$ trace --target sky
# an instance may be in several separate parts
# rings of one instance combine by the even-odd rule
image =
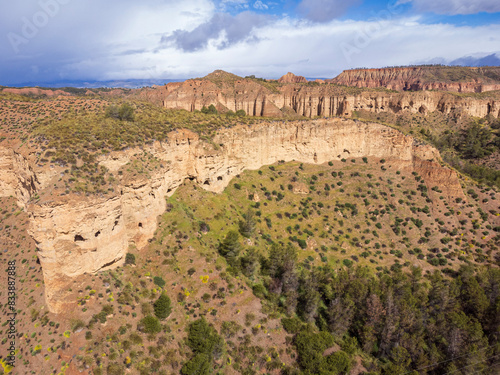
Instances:
[[[243,76],[250,75],[267,78],[278,78],[289,71],[311,78],[332,78],[345,69],[361,67],[378,67],[436,63],[500,65],[500,0],[490,0],[222,0],[0,0],[0,85],[40,84],[67,81],[100,81],[134,79],[182,79],[204,76],[218,68]]]

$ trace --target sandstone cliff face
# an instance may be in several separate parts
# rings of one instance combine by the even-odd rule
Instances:
[[[19,206],[24,207],[29,200],[31,196],[35,194],[39,185],[37,178],[29,164],[23,156],[11,149],[0,147],[0,195],[6,197],[12,196],[16,198]]]
[[[221,87],[210,81],[201,79],[199,80],[190,80],[179,83],[169,83],[166,87],[166,93],[163,102],[164,108],[177,109],[184,109],[190,111],[199,110],[212,104],[216,106],[219,111],[224,111],[231,110],[235,112],[239,110],[244,110],[247,115],[263,117],[280,117],[282,114],[279,108],[269,99],[271,92],[266,88],[253,81],[243,79],[234,82],[234,86],[224,85]]]
[[[278,80],[279,83],[284,83],[288,84],[291,83],[306,83],[308,82],[306,78],[302,76],[297,76],[294,74],[290,72],[287,73],[287,74],[283,76],[279,79]]]
[[[490,73],[498,75],[500,68],[477,68],[455,67],[404,67],[402,68],[364,69],[356,69],[344,71],[338,76],[328,82],[343,85],[357,87],[371,88],[384,87],[392,90],[401,91],[410,91],[433,90],[448,91],[464,93],[477,93],[496,90],[500,90],[500,82],[494,79],[489,78]]]
[[[414,113],[424,113],[438,111],[448,114],[452,112],[462,112],[472,116],[483,117],[490,114],[495,117],[500,117],[500,101],[496,99],[486,98],[465,97],[443,92],[407,92],[395,93],[380,91],[369,91],[356,94],[345,94],[337,87],[333,85],[325,85],[311,86],[290,84],[279,86],[273,91],[253,81],[243,79],[237,81],[232,85],[227,84],[219,86],[207,80],[191,80],[180,83],[171,83],[167,85],[165,90],[157,89],[164,93],[163,105],[167,108],[176,108],[190,111],[199,110],[212,104],[222,111],[229,110],[235,111],[242,109],[250,116],[281,117],[284,109],[290,109],[299,115],[311,118],[317,117],[350,116],[353,111],[362,109],[374,112],[388,112],[397,113],[403,111],[408,111]]]
[[[400,170],[410,173],[415,170],[424,177],[429,188],[439,185],[447,197],[464,197],[456,173],[438,164],[439,152],[431,147],[419,144],[411,137],[385,126],[341,119],[289,123],[276,121],[256,126],[241,126],[220,130],[211,144],[201,141],[196,134],[183,130],[172,132],[166,142],[157,142],[146,148],[112,153],[99,161],[113,172],[128,162],[131,156],[136,153],[147,152],[162,161],[163,168],[155,171],[151,178],[122,182],[117,195],[112,197],[59,197],[52,201],[28,204],[27,209],[30,214],[30,233],[37,242],[46,285],[46,298],[50,310],[55,312],[62,311],[65,303],[65,294],[71,279],[85,273],[92,273],[122,264],[129,245],[134,244],[139,248],[145,246],[156,230],[157,216],[166,210],[165,196],[170,196],[187,177],[197,182],[201,187],[214,192],[222,192],[234,176],[246,169],[257,169],[264,165],[272,164],[280,160],[310,163],[322,163],[343,158],[369,156],[385,159]],[[12,153],[4,150],[0,155],[0,172],[11,168]],[[18,184],[19,179],[15,173],[5,180],[6,192],[12,192],[23,187]],[[50,186],[39,186],[42,190]]]

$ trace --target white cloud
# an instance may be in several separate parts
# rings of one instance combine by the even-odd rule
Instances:
[[[289,71],[311,77],[333,77],[343,69],[362,66],[377,67],[391,65],[401,65],[429,61],[437,57],[450,61],[478,53],[491,53],[499,50],[500,24],[473,27],[444,24],[425,24],[418,18],[387,17],[379,21],[335,21],[311,23],[286,17],[275,18],[250,12],[217,16],[219,9],[211,0],[193,0],[186,2],[171,0],[151,0],[140,2],[129,0],[108,0],[105,8],[99,0],[76,1],[72,0],[51,19],[49,23],[15,53],[6,38],[0,38],[0,59],[1,84],[31,81],[45,82],[60,79],[80,79],[97,80],[137,78],[180,78],[199,77],[219,68],[243,75],[254,74],[267,77],[278,77]],[[21,7],[18,2],[0,2],[0,36],[10,32],[21,33],[22,17],[31,17],[40,9],[37,1],[26,0],[33,7]],[[176,36],[167,44],[160,44],[163,35]]]
[[[268,5],[264,3],[260,0],[258,0],[254,3],[253,7],[256,9],[261,10],[266,10],[270,7]]]
[[[496,0],[437,0],[400,0],[399,4],[412,3],[416,10],[423,12],[431,12],[439,14],[456,15],[465,15],[483,12],[491,13],[500,12],[500,1]]]

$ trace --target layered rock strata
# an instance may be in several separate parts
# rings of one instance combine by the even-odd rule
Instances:
[[[345,90],[333,85],[319,85],[313,86],[289,84],[276,86],[271,89],[256,82],[244,79],[237,80],[231,84],[218,85],[208,80],[199,79],[176,83],[171,83],[163,87],[156,89],[156,98],[163,97],[163,107],[171,109],[183,109],[189,111],[199,110],[212,104],[216,106],[222,112],[229,110],[235,111],[243,109],[248,116],[267,117],[281,117],[286,110],[291,110],[298,115],[310,118],[340,116],[350,116],[352,112],[363,109],[372,112],[383,112],[398,113],[406,111],[412,113],[424,113],[437,111],[447,114],[467,114],[471,116],[484,117],[488,115],[495,117],[500,117],[500,101],[495,96],[483,98],[479,97],[461,96],[452,93],[423,91],[417,92],[395,92],[370,90],[363,92],[358,89],[351,89],[359,93],[346,94]]]
[[[500,67],[487,67],[483,68],[461,67],[424,67],[421,66],[417,67],[386,68],[378,69],[354,69],[345,71],[329,82],[341,85],[365,88],[375,88],[382,87],[398,91],[411,91],[432,90],[449,91],[463,93],[478,93],[496,90],[500,90],[500,82],[490,77],[500,77]]]
[[[221,193],[234,176],[246,169],[254,169],[283,160],[318,164],[345,158],[373,157],[387,159],[387,164],[408,174],[415,171],[424,177],[429,188],[439,184],[443,195],[451,198],[464,196],[456,173],[440,165],[438,151],[428,145],[423,145],[394,129],[377,124],[340,119],[295,122],[269,122],[254,126],[240,126],[220,130],[210,144],[200,140],[196,134],[185,130],[173,131],[165,142],[157,142],[142,149],[111,153],[100,161],[114,174],[136,154],[146,152],[160,160],[162,166],[149,179],[141,178],[132,181],[122,180],[116,189],[117,195],[110,197],[61,196],[26,205],[30,218],[30,233],[37,243],[46,286],[46,298],[50,311],[61,312],[65,304],[64,296],[71,279],[86,273],[93,273],[123,264],[130,243],[141,249],[153,235],[157,225],[157,217],[166,210],[165,196],[169,196],[187,179],[193,180],[206,190]],[[0,172],[9,177],[5,183],[8,195],[13,192],[23,201],[24,194],[17,194],[17,190],[24,186],[12,168],[12,152],[3,149],[0,155]],[[27,190],[32,194],[39,190],[49,189],[49,179],[39,179],[47,182],[34,190]],[[25,168],[18,173],[27,173]]]

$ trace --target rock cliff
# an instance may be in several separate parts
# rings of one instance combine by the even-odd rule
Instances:
[[[198,79],[177,83],[171,83],[163,87],[154,89],[155,93],[146,94],[157,102],[162,95],[164,107],[172,109],[184,109],[188,111],[200,110],[205,106],[214,105],[222,112],[229,110],[236,111],[242,109],[250,116],[279,117],[292,111],[298,115],[312,118],[316,117],[349,116],[355,111],[362,109],[374,112],[388,112],[397,113],[403,111],[414,113],[424,113],[438,111],[448,114],[453,113],[465,113],[472,116],[483,117],[487,115],[500,117],[500,101],[497,95],[475,97],[444,92],[392,92],[384,90],[345,88],[336,85],[315,83],[314,85],[269,83],[265,85],[255,81],[234,76],[233,80],[216,82],[206,79]]]
[[[356,69],[344,71],[338,76],[328,82],[342,85],[367,88],[373,88],[382,87],[398,91],[411,91],[432,90],[449,91],[463,93],[478,93],[496,90],[500,90],[500,67],[471,68],[467,67],[429,66],[417,66],[415,67],[387,68],[379,69]]]
[[[22,155],[9,148],[4,148],[0,147],[0,196],[7,197],[11,196],[16,198],[19,206],[25,207],[31,196],[35,194],[39,186],[39,183],[36,176],[28,162]]]
[[[438,151],[429,146],[423,145],[396,130],[376,124],[342,119],[289,122],[274,121],[254,126],[242,126],[220,130],[211,143],[200,140],[196,134],[185,130],[173,131],[165,142],[157,142],[144,148],[111,153],[99,162],[115,173],[135,154],[146,152],[161,161],[161,167],[149,178],[121,179],[114,196],[54,196],[25,205],[30,215],[30,233],[35,240],[39,249],[38,255],[42,265],[46,287],[46,298],[50,311],[61,312],[65,305],[65,294],[72,279],[85,273],[92,273],[122,264],[130,243],[141,249],[156,231],[157,217],[166,210],[165,196],[169,196],[187,179],[193,180],[208,191],[222,192],[234,176],[246,169],[255,169],[282,160],[309,163],[322,163],[347,157],[356,158],[364,156],[387,159],[387,163],[407,173],[418,171],[430,188],[439,184],[444,196],[465,198],[456,173],[440,165]],[[50,190],[49,178],[40,178],[44,183],[38,184],[23,158],[3,148],[0,153],[0,172],[4,176],[2,194],[15,194],[23,202],[27,201],[25,195]],[[26,188],[26,181],[32,182],[31,188]]]

